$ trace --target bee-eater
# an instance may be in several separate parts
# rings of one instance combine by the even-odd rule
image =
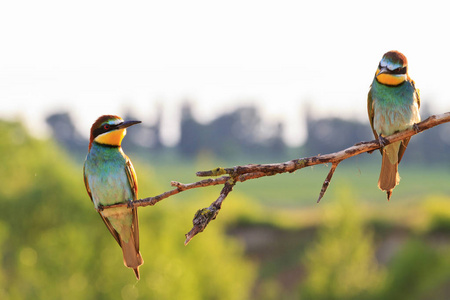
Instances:
[[[389,51],[383,55],[376,72],[368,95],[368,113],[371,126],[375,137],[383,147],[380,150],[382,154],[382,163],[378,186],[381,190],[386,191],[388,200],[391,198],[393,188],[399,183],[400,179],[398,172],[398,166],[406,149],[410,139],[409,138],[386,145],[386,141],[384,137],[410,128],[416,123],[420,122],[420,117],[419,113],[420,103],[419,91],[415,87],[414,81],[409,76],[407,70],[408,66],[406,57],[401,53],[397,51]]]
[[[103,115],[97,119],[91,127],[89,149],[84,166],[84,182],[88,193],[94,205],[108,229],[122,249],[125,266],[133,269],[137,279],[140,278],[138,267],[144,263],[139,250],[139,234],[137,208],[121,207],[103,209],[104,206],[128,202],[136,200],[138,191],[136,174],[133,165],[121,147],[122,140],[126,134],[126,128],[142,122],[138,121],[125,121],[120,117],[112,115]]]

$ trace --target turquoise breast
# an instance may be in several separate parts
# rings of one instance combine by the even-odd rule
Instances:
[[[92,195],[93,202],[97,208],[99,204],[104,205],[109,205],[119,203],[123,203],[133,199],[131,189],[125,169],[126,169],[126,160],[123,153],[119,147],[112,147],[104,146],[94,143],[87,157],[85,165],[85,170]]]
[[[420,122],[419,110],[415,98],[415,90],[413,85],[408,81],[398,86],[388,86],[380,84],[374,79],[372,86],[371,93],[373,104],[374,115],[373,124],[374,129],[377,133],[385,136],[390,135],[396,132],[408,129],[415,123]]]

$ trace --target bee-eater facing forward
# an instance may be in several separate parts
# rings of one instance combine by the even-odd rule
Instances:
[[[368,113],[370,122],[375,138],[379,140],[381,145],[387,143],[383,137],[411,128],[416,123],[420,122],[420,117],[419,113],[420,103],[419,92],[415,87],[414,82],[409,76],[407,72],[408,65],[406,57],[401,53],[397,51],[389,51],[383,55],[376,72],[368,96]],[[380,149],[382,156],[382,163],[378,186],[381,190],[386,191],[388,200],[390,199],[394,187],[399,183],[400,179],[398,172],[398,166],[409,142],[410,138],[405,139],[385,146]]]
[[[133,269],[137,279],[140,278],[138,267],[144,263],[139,250],[139,234],[137,208],[122,207],[103,209],[104,206],[132,201],[136,200],[138,191],[136,174],[130,159],[126,156],[121,147],[121,142],[126,134],[126,128],[142,122],[138,121],[125,121],[118,116],[110,115],[103,115],[97,119],[91,128],[89,150],[84,166],[84,180],[87,191],[94,205],[108,229],[121,247],[125,266]]]

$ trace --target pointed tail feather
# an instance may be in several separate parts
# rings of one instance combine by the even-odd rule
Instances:
[[[387,200],[389,201],[392,194],[392,191],[394,190],[388,190],[387,193]]]
[[[134,269],[133,270],[138,281],[139,279],[140,281],[140,275],[138,267],[137,267]]]
[[[137,279],[139,280],[140,278],[139,271],[138,267],[144,263],[144,262],[140,253],[137,249],[136,250],[135,244],[131,237],[128,242],[129,243],[127,243],[122,240],[121,247],[122,245],[124,263],[125,265],[126,266],[133,269]]]

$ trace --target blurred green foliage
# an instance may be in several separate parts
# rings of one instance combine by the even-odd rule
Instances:
[[[432,247],[424,241],[417,238],[413,238],[408,241],[393,258],[390,267],[390,271],[387,277],[384,289],[378,299],[409,299],[413,300],[418,299],[448,299],[450,290],[450,250],[448,245],[443,249]]]
[[[151,208],[140,209],[141,251],[145,261],[141,269],[141,280],[137,283],[132,272],[123,265],[121,251],[95,211],[86,193],[82,178],[82,166],[76,165],[51,141],[40,141],[30,137],[20,124],[0,121],[0,128],[0,217],[0,299],[248,299],[255,274],[255,267],[243,258],[243,248],[239,243],[224,234],[224,223],[216,223],[187,247],[183,246],[184,235],[189,229],[191,216],[186,216],[185,211],[195,211],[199,202],[186,200],[183,204],[170,201]],[[137,166],[142,195],[154,195],[159,188],[156,180],[143,168]]]
[[[384,271],[375,260],[374,251],[373,233],[366,229],[355,205],[351,192],[341,193],[338,201],[332,207],[328,207],[325,223],[318,234],[317,240],[307,251],[303,259],[309,276],[302,285],[301,293],[305,299],[321,299],[325,300],[344,299],[368,299],[379,290],[384,279]]]

